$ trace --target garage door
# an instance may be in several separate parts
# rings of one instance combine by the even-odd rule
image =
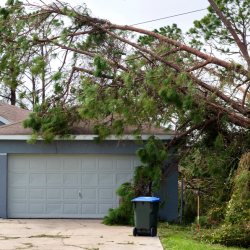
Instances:
[[[134,167],[140,165],[140,162],[135,155],[40,155],[20,155],[14,154],[8,156],[8,218],[103,218],[108,212],[108,208],[116,208],[119,203],[119,199],[115,194],[116,189],[123,183],[131,180],[133,176]]]

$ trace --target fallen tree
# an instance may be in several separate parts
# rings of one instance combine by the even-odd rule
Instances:
[[[202,169],[205,178],[215,179],[220,176],[216,190],[217,194],[228,179],[231,172],[237,169],[237,157],[249,150],[250,106],[249,100],[250,58],[248,51],[248,41],[250,21],[249,16],[250,3],[246,0],[215,1],[209,0],[208,14],[201,20],[194,23],[188,34],[184,35],[176,25],[163,27],[158,30],[150,31],[126,25],[117,25],[107,20],[95,18],[85,6],[72,7],[59,1],[49,4],[33,4],[9,0],[7,6],[0,10],[1,17],[0,26],[2,32],[0,36],[2,50],[0,65],[10,65],[9,55],[13,51],[18,52],[16,60],[24,54],[26,59],[23,70],[27,69],[34,76],[43,78],[46,72],[49,77],[46,82],[53,85],[46,97],[42,98],[36,91],[31,91],[34,98],[34,111],[22,126],[32,128],[34,133],[29,142],[34,144],[39,135],[43,137],[46,143],[51,143],[57,135],[67,137],[70,133],[70,128],[74,123],[95,121],[94,131],[98,136],[96,141],[106,139],[112,134],[122,136],[127,126],[134,126],[133,134],[137,142],[141,140],[140,135],[145,126],[150,130],[150,126],[165,126],[170,129],[170,124],[174,124],[179,133],[170,143],[163,142],[153,137],[148,140],[146,148],[137,151],[143,163],[149,167],[139,167],[138,178],[150,172],[150,179],[140,178],[140,184],[153,186],[158,189],[167,177],[163,175],[164,171],[160,163],[168,158],[169,147],[176,145],[188,145],[188,149],[183,151],[185,156],[192,151],[193,146],[203,148],[202,155],[206,157]],[[38,57],[34,53],[43,46],[47,53]],[[53,57],[58,68],[54,66],[46,67]],[[39,32],[39,27],[43,27],[44,33]],[[9,27],[18,27],[12,29],[9,37]],[[230,166],[228,159],[234,159]],[[24,77],[19,81],[26,81]],[[134,192],[141,192],[135,188]]]

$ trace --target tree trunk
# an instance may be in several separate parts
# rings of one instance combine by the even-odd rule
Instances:
[[[16,90],[13,90],[11,87],[11,95],[10,99],[11,101],[11,105],[15,106],[16,102]]]
[[[35,79],[33,75],[32,76],[32,101],[33,111],[34,109],[35,100],[36,92]]]
[[[42,103],[46,102],[45,101],[45,75],[44,71],[45,73],[45,68],[43,68],[42,77]],[[44,48],[43,47],[45,46],[41,45],[41,54],[43,58],[44,56]],[[45,60],[44,57],[43,59]]]

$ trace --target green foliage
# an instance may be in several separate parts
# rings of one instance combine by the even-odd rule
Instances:
[[[58,106],[50,107],[47,106],[46,103],[39,105],[37,104],[34,108],[34,113],[29,113],[29,119],[24,120],[22,124],[24,128],[33,128],[33,135],[28,142],[34,144],[39,135],[44,139],[44,143],[50,144],[55,140],[55,136],[59,135],[63,138],[67,139],[70,132],[68,124],[72,118],[72,116],[77,115],[73,111],[73,109],[66,109],[62,113],[60,107],[62,104],[61,102],[57,102]],[[48,115],[44,117],[44,112]],[[60,131],[60,133],[57,132]]]
[[[43,73],[44,72],[44,68],[45,68],[47,64],[44,59],[44,57],[39,56],[33,59],[33,64],[30,70],[32,74],[36,76]]]
[[[156,29],[152,31],[154,32],[161,35],[165,36],[174,40],[179,40],[179,39],[181,36],[181,32],[182,32],[180,28],[178,28],[176,24],[171,25],[173,26],[166,26],[162,27],[158,30]],[[149,45],[153,43],[156,39],[154,37],[150,36],[140,36],[138,40],[139,44],[139,45],[143,46],[144,45]]]
[[[146,148],[138,149],[136,153],[139,157],[143,165],[136,167],[134,177],[134,184],[128,183],[123,184],[119,189],[118,187],[116,194],[122,198],[124,202],[118,209],[109,209],[109,215],[104,218],[104,224],[109,225],[133,225],[134,221],[134,218],[131,200],[139,196],[151,196],[155,192],[159,191],[166,179],[164,178],[162,173],[166,171],[167,167],[170,171],[171,166],[165,166],[161,163],[169,158],[169,156],[162,144],[162,141],[155,139],[152,135],[147,141]]]
[[[180,110],[182,109],[183,105],[182,98],[180,94],[178,94],[178,92],[174,89],[173,88],[169,90],[167,89],[169,88],[164,88],[159,91],[159,95],[163,98],[166,103],[172,103]]]
[[[2,15],[4,20],[6,20],[10,13],[6,8],[0,8],[0,15]]]
[[[246,249],[248,248],[235,247],[231,247],[229,248],[225,246],[219,245],[218,244],[214,245],[210,243],[208,243],[201,239],[201,240],[197,241],[197,234],[195,229],[195,231],[191,230],[190,226],[188,225],[179,225],[175,223],[164,222],[162,222],[158,224],[158,231],[161,236],[160,238],[162,245],[164,249],[170,249],[193,250],[241,250]],[[203,233],[204,231],[208,234],[212,234],[214,230],[208,229],[202,229]]]
[[[216,144],[214,144],[216,148],[221,149],[224,145],[223,140],[224,140],[222,135],[220,133],[216,138],[215,143]]]
[[[96,69],[94,75],[97,77],[101,77],[102,75],[102,71],[108,70],[109,68],[108,64],[107,64],[106,60],[98,55],[96,55],[94,59],[94,64],[96,67]]]
[[[245,153],[241,158],[237,172],[235,174],[233,184],[234,184],[233,191],[231,198],[227,205],[225,213],[225,219],[223,224],[211,235],[202,235],[206,240],[213,243],[219,243],[224,244],[228,246],[236,245],[245,247],[249,247],[250,243],[250,153]]]
[[[54,74],[51,78],[53,81],[57,81],[61,79],[62,75],[62,72],[58,72]]]
[[[93,47],[94,49],[97,46],[99,46],[107,40],[107,35],[106,33],[102,31],[97,31],[99,32],[95,32],[91,34],[89,34],[86,40],[87,41],[83,43],[83,46],[87,48]],[[118,53],[116,54],[120,54],[122,53]],[[118,49],[117,51],[119,51]]]
[[[226,216],[226,206],[231,198],[232,186],[232,178],[237,170],[240,156],[249,149],[249,134],[246,128],[232,125],[233,114],[239,115],[234,106],[210,91],[205,85],[200,84],[200,80],[229,96],[232,86],[246,80],[247,74],[243,76],[238,74],[244,67],[232,60],[229,69],[219,66],[211,67],[216,73],[211,84],[206,67],[210,67],[214,60],[209,61],[209,65],[192,71],[193,67],[203,62],[203,57],[197,56],[172,42],[168,43],[166,37],[181,43],[189,41],[192,48],[200,51],[210,45],[212,49],[221,52],[226,55],[231,53],[235,45],[234,39],[209,5],[207,16],[195,22],[187,38],[176,25],[162,27],[152,32],[164,40],[152,36],[142,35],[136,41],[143,49],[136,48],[127,43],[123,39],[135,42],[137,33],[112,28],[107,20],[98,20],[91,17],[85,7],[72,9],[67,4],[58,12],[43,14],[40,10],[26,14],[26,7],[14,6],[12,1],[8,1],[9,6],[0,10],[0,30],[1,34],[0,47],[0,66],[2,87],[8,90],[4,95],[9,96],[9,91],[18,91],[17,97],[21,107],[27,103],[34,108],[34,112],[23,123],[24,128],[32,128],[34,132],[28,143],[34,143],[40,136],[48,143],[52,143],[56,136],[69,137],[71,127],[78,123],[90,122],[96,124],[93,128],[96,142],[107,139],[112,135],[120,139],[130,131],[136,143],[143,144],[141,134],[164,127],[167,134],[171,123],[176,123],[176,128],[181,134],[188,130],[188,135],[181,139],[178,146],[182,159],[180,164],[187,180],[196,179],[196,183],[190,183],[195,187],[200,184],[204,190],[209,189],[209,194],[202,193],[201,215],[208,220],[205,224],[211,226],[218,225]],[[132,224],[133,217],[131,199],[140,195],[151,195],[160,188],[167,178],[166,170],[172,167],[161,164],[169,159],[169,144],[154,137],[150,137],[146,142],[145,146],[136,152],[143,164],[136,168],[134,182],[118,188],[118,194],[126,200],[127,204],[110,211],[109,216],[105,218],[106,224]],[[248,0],[215,1],[223,13],[233,24],[238,35],[250,24],[248,20],[250,5]],[[196,196],[192,193],[188,193],[189,202],[184,220],[191,223],[196,215]],[[26,74],[31,79],[34,90],[30,91],[23,85]],[[53,59],[62,60],[62,64],[57,70],[50,63]],[[200,123],[218,117],[215,122],[201,127]],[[223,107],[221,114],[217,114],[212,104]],[[249,110],[249,100],[247,96],[245,102],[241,109]],[[109,25],[108,31],[113,32],[115,37],[104,32]],[[159,60],[152,54],[161,55],[164,60]],[[239,123],[248,116],[242,113]],[[47,90],[45,99],[41,84]],[[232,97],[238,102],[238,97],[232,92]],[[43,43],[38,42],[38,38],[45,39]],[[66,18],[67,22],[63,23],[61,17]],[[190,128],[199,127],[190,133]],[[46,53],[40,49],[46,46]],[[76,67],[74,71],[71,76],[72,67]],[[67,54],[61,53],[64,48]],[[58,38],[51,41],[52,36]],[[231,112],[224,112],[225,108]],[[153,53],[147,53],[148,49]],[[182,67],[184,73],[180,73]]]
[[[63,12],[65,14],[67,11],[67,6],[64,6],[62,10],[62,14]]]
[[[34,43],[38,41],[38,35],[36,34],[33,35],[33,40],[32,40]]]
[[[6,3],[7,6],[13,6],[14,4],[14,0],[8,0]]]
[[[117,195],[122,198],[122,203],[118,208],[114,209],[109,209],[109,215],[104,217],[103,221],[105,225],[129,225],[133,226],[134,224],[134,218],[132,202],[130,201],[134,198],[134,191],[132,186],[131,183],[124,183],[117,189],[116,194]]]
[[[216,42],[216,49],[222,53],[229,54],[234,51],[234,47],[236,43],[232,35],[227,28],[216,14],[211,5],[208,8],[208,14],[200,20],[194,21],[194,28],[189,29],[189,34],[192,34],[194,40],[189,44],[198,44],[203,36],[207,40]],[[245,24],[249,25],[249,14],[250,2],[247,0],[238,1],[240,0],[231,0],[229,1],[215,1],[218,7],[224,16],[231,24],[237,34],[240,35],[245,29]],[[229,46],[229,48],[225,50],[225,46]],[[199,34],[199,36],[196,35]]]

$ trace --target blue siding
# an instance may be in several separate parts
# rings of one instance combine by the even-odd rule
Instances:
[[[7,173],[8,175],[7,166],[7,154],[0,154],[0,217],[3,218],[7,218]]]
[[[162,201],[166,199],[167,198],[166,202],[163,208],[159,210],[159,216],[160,220],[174,222],[178,222],[178,164],[177,164],[172,163],[170,171],[171,173],[168,175],[166,183],[160,191],[154,194],[154,196],[159,197]]]
[[[0,121],[0,126],[6,125],[4,123]]]

